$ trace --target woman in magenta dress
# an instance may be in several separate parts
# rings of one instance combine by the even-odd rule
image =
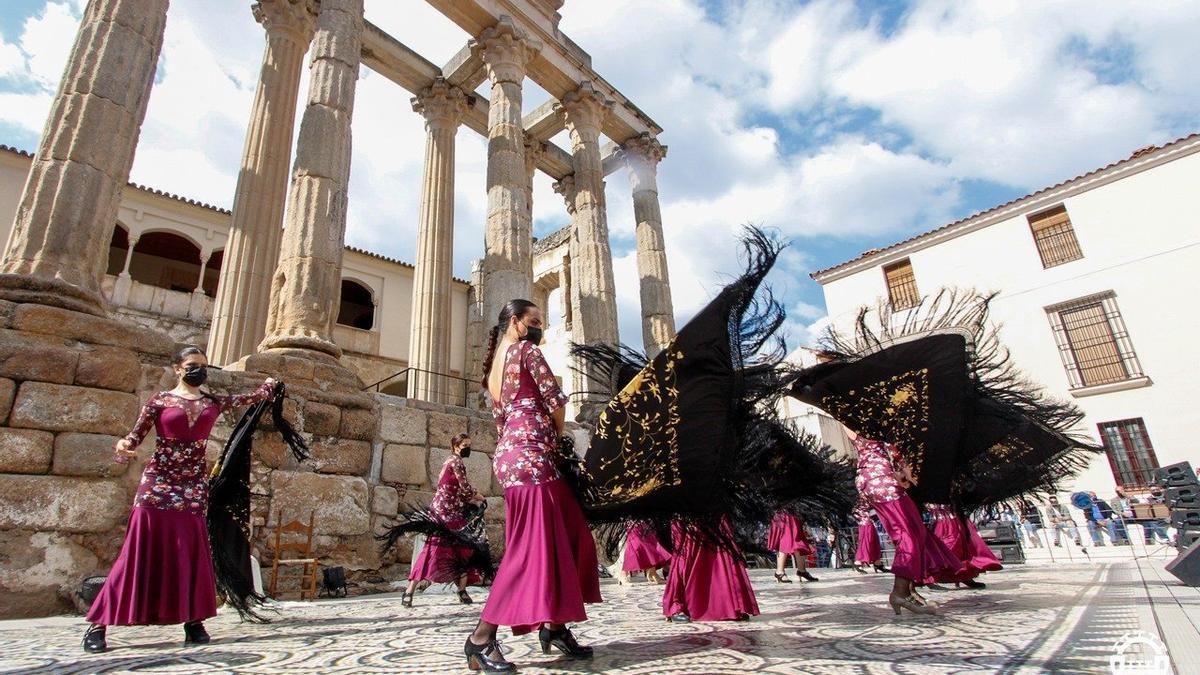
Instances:
[[[485,498],[469,483],[463,459],[471,454],[471,438],[463,432],[451,439],[451,454],[442,465],[435,494],[430,504],[429,515],[453,530],[459,530],[467,525],[467,506],[481,504]],[[430,536],[411,566],[408,586],[402,596],[402,605],[411,608],[416,585],[421,581],[440,583],[457,582],[459,601],[463,604],[471,604],[472,600],[466,590],[466,585],[480,582],[478,573],[462,574],[455,578],[454,572],[455,566],[469,561],[473,552],[468,548],[453,545],[436,536]]]
[[[858,531],[857,535],[858,543],[854,559],[855,563],[854,569],[862,574],[867,574],[866,566],[872,566],[876,571],[887,573],[891,572],[883,564],[882,550],[878,532],[870,515],[870,505],[860,498],[854,509],[853,514],[858,523]]]
[[[199,390],[206,378],[207,358],[199,347],[189,346],[179,351],[171,361],[179,381],[173,390],[154,394],[143,407],[132,431],[115,445],[115,461],[126,464],[136,457],[136,449],[153,427],[156,434],[155,450],[144,470],[135,497],[122,548],[86,618],[90,625],[82,643],[87,652],[105,652],[107,625],[151,625],[184,624],[185,644],[202,644],[210,641],[202,621],[216,615],[216,587],[205,519],[208,502],[208,481],[205,451],[210,431],[222,412],[270,398],[276,382],[269,378],[251,395],[218,396]]]
[[[663,614],[672,622],[707,621],[742,621],[760,613],[741,553],[721,545],[677,522],[672,525],[673,552],[663,599]],[[733,543],[733,532],[727,520],[722,517],[720,527],[729,545]]]
[[[925,601],[915,590],[915,586],[933,577],[948,573],[957,573],[962,564],[925,526],[915,504],[905,490],[916,482],[907,464],[893,445],[864,438],[847,428],[847,432],[858,453],[856,487],[861,495],[876,511],[895,547],[895,553],[891,569],[895,577],[893,589],[889,597],[889,603],[898,615],[902,607],[921,614],[935,613],[936,604]]]
[[[626,574],[639,571],[644,571],[648,582],[657,584],[663,583],[656,570],[670,561],[671,555],[661,544],[653,528],[647,524],[638,522],[627,528],[624,558],[622,569]]]
[[[987,584],[974,580],[979,574],[1002,569],[1001,563],[982,539],[974,525],[968,518],[949,505],[941,504],[928,504],[927,509],[931,516],[933,524],[933,533],[962,563],[962,568],[956,574],[945,574],[933,577],[932,582],[945,583],[953,582],[975,589],[985,588]]]
[[[803,518],[785,511],[778,511],[773,518],[768,534],[768,549],[776,551],[777,557],[776,571],[774,577],[779,583],[792,583],[786,574],[786,562],[789,555],[794,557],[798,577],[812,583],[819,580],[806,571],[807,557],[814,551],[804,524]]]
[[[505,551],[478,625],[464,646],[469,668],[491,673],[514,672],[515,666],[503,658],[496,636],[498,626],[510,626],[515,636],[537,629],[543,654],[555,647],[570,658],[589,658],[592,648],[579,645],[566,623],[586,620],[585,603],[601,602],[595,543],[576,497],[560,472],[556,458],[558,438],[562,432],[567,399],[538,347],[543,329],[540,310],[527,300],[512,300],[501,310],[496,327],[492,328],[483,383],[492,397],[499,439],[493,461],[494,472],[505,491]]]

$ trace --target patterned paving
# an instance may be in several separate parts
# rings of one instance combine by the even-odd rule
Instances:
[[[1107,672],[1111,646],[1126,630],[1154,630],[1130,608],[1143,593],[1128,561],[1097,564],[1026,565],[987,575],[987,590],[932,592],[946,610],[940,617],[894,616],[884,601],[891,577],[819,569],[820,583],[776,585],[767,572],[752,572],[763,615],[747,623],[668,624],[661,619],[660,588],[639,582],[628,588],[605,584],[605,603],[591,607],[591,620],[575,628],[580,641],[596,646],[597,657],[590,662],[573,662],[541,654],[534,635],[503,640],[508,655],[527,673],[818,673]],[[418,596],[414,608],[402,608],[398,595],[283,605],[280,617],[270,625],[239,624],[235,615],[223,614],[207,623],[215,642],[203,648],[183,648],[180,627],[110,628],[108,653],[88,656],[79,648],[83,621],[72,617],[0,622],[0,672],[61,673],[123,672],[354,673],[466,673],[461,646],[481,607],[459,605],[453,596],[436,588]],[[477,601],[487,593],[473,588]]]

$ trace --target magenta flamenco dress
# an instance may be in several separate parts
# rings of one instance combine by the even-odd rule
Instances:
[[[670,561],[671,555],[661,544],[653,528],[644,523],[639,523],[630,526],[627,530],[625,553],[622,568],[625,573],[658,568]]]
[[[778,553],[793,554],[798,556],[807,557],[814,552],[814,548],[810,542],[803,521],[800,517],[786,512],[781,511],[776,513],[772,520],[769,530],[767,548]]]
[[[227,396],[209,395],[191,400],[166,391],[154,395],[143,407],[133,430],[126,437],[136,448],[153,426],[156,433],[155,452],[142,473],[122,548],[87,616],[87,622],[103,625],[162,625],[201,621],[216,615],[216,588],[205,519],[208,505],[208,480],[204,450],[212,428],[222,411],[268,399],[273,388],[265,383],[251,394]]]
[[[468,480],[463,459],[457,455],[451,455],[443,464],[435,494],[429,509],[430,515],[454,531],[466,526],[465,510],[468,504],[481,497]],[[468,547],[452,545],[435,536],[430,536],[410,569],[409,580],[445,583],[456,581],[454,569],[471,559],[472,551]],[[477,584],[481,580],[477,571],[467,574],[467,584]]]
[[[933,533],[964,565],[956,574],[946,574],[934,577],[934,581],[942,583],[968,581],[985,572],[1002,570],[1002,564],[982,539],[974,525],[949,505],[937,504],[930,504],[926,505],[933,521]]]
[[[665,616],[670,617],[683,612],[695,621],[714,621],[737,620],[745,616],[759,614],[759,609],[745,566],[739,555],[716,545],[674,523],[672,527],[674,549],[663,597],[663,611]],[[720,528],[731,541],[733,536],[728,521],[722,520]]]
[[[493,463],[494,472],[505,491],[505,551],[481,617],[484,622],[511,627],[514,636],[528,633],[544,624],[563,624],[586,620],[585,603],[601,602],[595,543],[576,497],[558,470],[554,458],[557,436],[550,414],[568,402],[539,348],[527,340],[511,345],[504,356],[500,397],[492,403],[499,436]]]
[[[958,573],[963,565],[946,546],[927,529],[914,502],[893,475],[903,461],[894,445],[859,437],[853,441],[858,453],[856,487],[860,495],[874,508],[895,548],[891,570],[897,576],[920,584],[934,578]]]
[[[854,510],[854,516],[858,522],[858,544],[854,559],[856,563],[871,564],[881,563],[882,559],[882,551],[878,533],[869,513],[869,506],[860,500]]]

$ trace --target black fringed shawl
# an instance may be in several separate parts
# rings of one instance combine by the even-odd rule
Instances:
[[[918,482],[909,492],[917,502],[950,503],[968,512],[1015,498],[1054,491],[1059,483],[1085,467],[1094,448],[1071,432],[1083,415],[1073,404],[1048,399],[1014,367],[987,319],[992,296],[943,290],[908,310],[893,312],[889,304],[861,310],[852,337],[830,330],[823,342],[832,360],[800,372],[793,383],[790,395],[821,408],[863,436],[895,444],[911,467]]]
[[[476,574],[485,579],[493,578],[495,571],[495,565],[484,528],[483,515],[487,504],[481,504],[477,507],[468,507],[465,526],[454,530],[432,515],[427,508],[410,507],[398,515],[398,522],[376,537],[381,542],[381,555],[387,554],[406,535],[423,534],[426,538],[427,545],[434,540],[444,545],[470,551],[470,557],[463,559],[453,555],[439,560],[437,574],[443,578],[456,580],[461,577]]]
[[[250,560],[249,520],[250,516],[250,475],[253,435],[263,415],[270,409],[274,425],[299,462],[308,459],[308,447],[303,438],[292,428],[283,415],[284,386],[281,381],[276,386],[271,398],[254,404],[245,412],[230,435],[210,478],[207,523],[218,593],[229,605],[236,609],[243,620],[266,622],[254,609],[267,599],[254,591]]]

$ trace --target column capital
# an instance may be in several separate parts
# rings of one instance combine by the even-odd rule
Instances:
[[[263,25],[269,37],[280,35],[286,35],[301,43],[308,44],[311,40],[315,30],[315,22],[318,11],[318,0],[259,0],[252,5],[252,11],[256,20]]]
[[[553,188],[556,193],[561,195],[564,199],[568,213],[574,215],[576,208],[575,201],[578,190],[576,183],[574,174],[568,174],[558,181],[553,183]]]
[[[531,176],[534,174],[538,161],[545,155],[546,149],[545,143],[536,139],[526,135],[524,141],[524,156],[527,173]]]
[[[476,38],[468,42],[469,47],[477,53],[486,66],[488,76],[493,85],[504,82],[519,83],[525,78],[526,67],[541,50],[543,46],[541,42],[530,39],[525,31],[516,26],[511,17],[507,15],[501,15],[499,22],[494,26],[486,29]]]
[[[443,78],[437,77],[431,86],[427,87],[411,99],[413,110],[424,117],[427,131],[434,131],[447,128],[456,129],[460,123],[468,107],[474,100],[474,96],[465,94],[461,89],[448,83]]]
[[[568,129],[591,135],[598,135],[605,119],[613,107],[613,101],[605,98],[602,93],[596,90],[590,81],[584,81],[578,89],[565,95],[560,102],[555,105],[555,110],[563,117]]]
[[[657,165],[667,154],[668,146],[662,144],[651,134],[644,132],[627,140],[621,146],[621,154],[628,164],[643,163],[652,167]]]

